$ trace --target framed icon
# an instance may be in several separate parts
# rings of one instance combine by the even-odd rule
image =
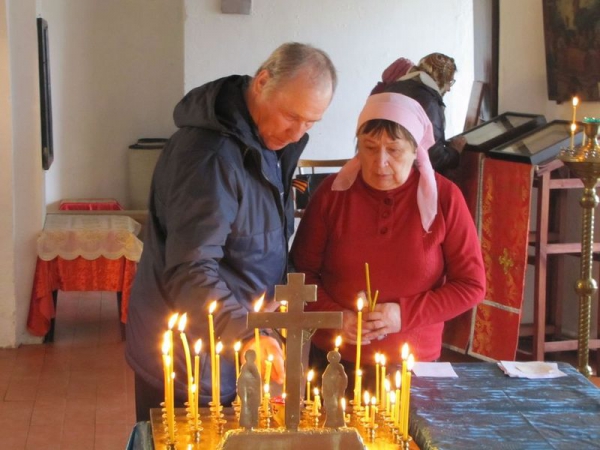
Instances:
[[[40,98],[41,126],[42,162],[42,166],[44,170],[49,170],[54,158],[53,147],[52,106],[51,95],[51,84],[49,54],[48,29],[47,21],[41,18],[37,18],[38,48],[39,74]]]

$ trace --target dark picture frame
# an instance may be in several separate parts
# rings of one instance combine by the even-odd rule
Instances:
[[[51,84],[49,54],[48,25],[47,21],[42,18],[37,18],[38,51],[39,73],[40,99],[41,129],[42,163],[43,170],[49,170],[54,158],[53,143],[52,109],[51,92]]]
[[[600,0],[585,3],[578,0],[543,0],[544,37],[546,58],[548,99],[559,102],[570,101],[573,96],[577,96],[581,101],[600,101],[600,86],[598,82],[600,78],[600,34],[597,30],[600,26]]]

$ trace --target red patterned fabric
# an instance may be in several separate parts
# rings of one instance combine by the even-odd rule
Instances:
[[[444,343],[450,347],[484,359],[513,360],[516,355],[524,290],[530,217],[530,205],[534,167],[524,164],[487,158],[477,154],[469,154],[467,163],[473,171],[460,185],[467,197],[467,202],[479,228],[486,275],[487,290],[484,302],[478,305],[475,310],[464,314],[446,324]],[[474,179],[480,180],[475,184]]]
[[[94,260],[89,260],[79,257],[73,260],[65,260],[58,257],[50,261],[44,261],[38,258],[34,278],[27,324],[28,330],[34,335],[43,336],[49,331],[51,319],[55,317],[55,311],[52,296],[52,292],[56,290],[71,291],[105,291],[122,292],[121,319],[124,324],[127,319],[127,310],[130,292],[137,266],[135,262],[123,257],[115,260],[100,257]]]
[[[65,200],[61,201],[59,206],[59,210],[63,211],[80,210],[123,210],[122,206],[121,206],[117,200],[113,199],[75,199],[71,200]]]

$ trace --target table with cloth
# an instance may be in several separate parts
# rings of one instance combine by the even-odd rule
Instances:
[[[411,394],[410,432],[420,449],[525,449],[532,450],[562,449],[600,449],[600,390],[571,366],[565,363],[558,363],[558,369],[565,373],[566,377],[537,379],[509,378],[495,363],[460,363],[452,365],[459,378],[421,378],[413,376]]]
[[[57,213],[47,215],[43,230],[38,238],[37,245],[38,255],[34,277],[27,326],[31,333],[38,336],[47,336],[47,340],[52,341],[53,323],[55,312],[57,291],[115,291],[120,304],[119,314],[121,322],[125,323],[127,319],[127,309],[130,291],[142,250],[142,242],[137,238],[141,225],[129,217],[121,215],[78,215]]]

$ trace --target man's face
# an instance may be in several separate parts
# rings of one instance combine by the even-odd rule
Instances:
[[[262,141],[269,150],[279,150],[291,143],[299,141],[302,137],[316,122],[320,121],[332,98],[332,90],[331,83],[313,83],[307,74],[302,74],[283,84],[269,87],[267,83],[270,76],[267,71],[262,71],[257,75],[251,88],[255,103],[255,107],[250,111]]]

